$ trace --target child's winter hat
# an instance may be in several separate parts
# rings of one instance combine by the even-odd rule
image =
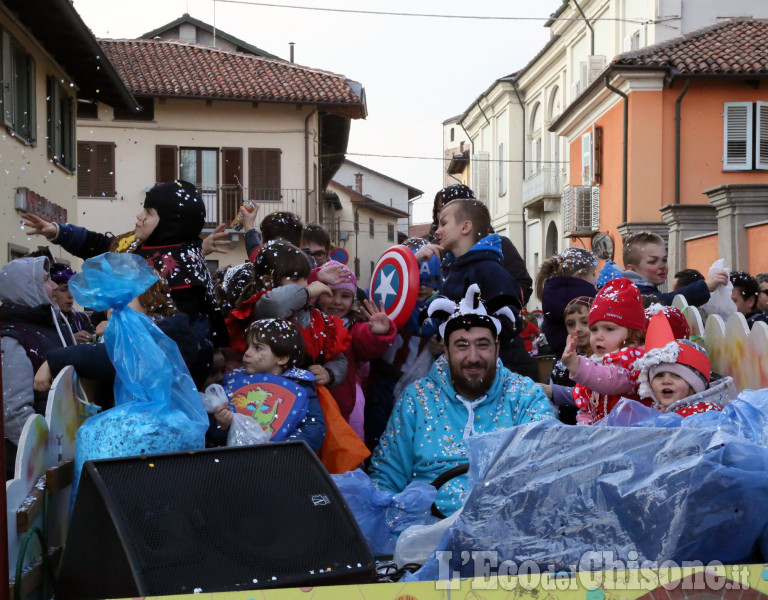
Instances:
[[[145,194],[144,208],[152,208],[156,210],[160,219],[156,228],[144,242],[144,246],[166,245],[192,241],[198,238],[205,223],[206,208],[198,189],[191,183],[179,179],[169,182],[156,185]]]
[[[596,283],[596,288],[599,290],[607,284],[611,280],[623,276],[623,272],[614,261],[607,261],[599,273]]]
[[[353,271],[343,264],[334,260],[329,260],[320,268],[323,269],[333,266],[340,266],[343,273],[348,276],[348,280],[337,284],[328,286],[331,290],[338,289],[345,289],[350,291],[355,295],[357,292],[357,280]]]
[[[649,324],[654,315],[661,312],[665,315],[670,326],[675,340],[688,339],[690,336],[690,327],[683,313],[677,308],[670,306],[663,306],[658,303],[654,303],[645,309],[645,314]],[[646,343],[646,349],[648,349],[647,341]]]
[[[590,327],[598,321],[607,321],[626,328],[645,331],[647,327],[646,317],[638,288],[628,279],[621,277],[609,281],[600,291],[595,298],[592,304],[589,315],[589,323]]]
[[[50,279],[59,284],[63,284],[68,283],[71,278],[75,273],[71,268],[61,263],[54,263],[50,269]]]
[[[656,400],[649,383],[658,372],[671,372],[683,378],[697,394],[707,389],[710,381],[711,367],[706,351],[699,345],[686,339],[675,339],[672,327],[663,311],[658,311],[651,319],[646,338],[646,354],[634,362],[634,368],[640,371],[638,393],[641,398],[652,398]]]

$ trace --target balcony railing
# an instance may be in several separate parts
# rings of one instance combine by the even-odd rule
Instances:
[[[280,189],[274,188],[252,189],[235,186],[220,186],[215,190],[208,190],[202,189],[201,193],[206,207],[206,228],[214,228],[220,223],[226,223],[228,227],[235,218],[242,203],[249,199],[258,206],[258,212],[257,223],[266,215],[272,212],[286,211],[295,213],[301,217],[302,221],[307,222],[306,207],[306,189]]]
[[[522,196],[523,205],[529,202],[545,196],[559,196],[561,192],[560,175],[559,169],[551,168],[543,168],[527,178],[523,181]]]

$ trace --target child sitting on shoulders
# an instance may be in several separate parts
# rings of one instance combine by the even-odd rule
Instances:
[[[306,392],[308,403],[305,414],[296,416],[296,424],[291,426],[291,430],[286,437],[281,436],[279,441],[304,440],[314,452],[319,450],[325,438],[325,421],[315,390],[315,377],[309,372],[298,368],[304,357],[304,346],[302,337],[298,327],[289,321],[274,319],[264,319],[253,322],[246,333],[247,349],[243,357],[243,367],[228,373],[223,378],[222,385],[228,396],[231,404],[233,391],[247,384],[250,375],[267,373],[280,376],[301,386]],[[209,440],[222,445],[226,443],[226,436],[234,418],[235,408],[229,403],[216,408],[212,414],[216,424],[216,430],[209,429]],[[279,405],[275,404],[272,421],[278,417]]]
[[[649,327],[645,355],[636,361],[636,366],[639,370],[639,394],[641,398],[648,398],[653,401],[653,407],[665,413],[676,413],[683,417],[710,411],[720,411],[737,394],[732,377],[723,377],[712,383],[711,378],[711,365],[706,351],[699,345],[686,339],[675,339],[674,331],[664,313],[660,312],[652,316]]]
[[[608,282],[597,295],[591,306],[589,314],[590,344],[594,353],[591,358],[577,355],[578,337],[576,333],[569,334],[561,362],[569,370],[571,380],[578,382],[573,391],[573,398],[579,410],[577,424],[594,424],[606,416],[622,397],[643,401],[637,395],[637,382],[638,370],[634,367],[635,361],[644,354],[643,346],[647,324],[643,306],[638,289],[627,278],[617,278]]]

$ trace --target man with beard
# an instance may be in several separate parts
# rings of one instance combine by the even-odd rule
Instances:
[[[508,308],[503,308],[493,314],[488,314],[477,285],[471,285],[464,299],[458,305],[445,298],[437,298],[430,306],[428,315],[444,320],[439,328],[446,352],[434,363],[428,375],[410,385],[397,400],[385,432],[374,453],[369,471],[372,480],[379,489],[399,493],[412,481],[431,482],[442,473],[467,461],[467,441],[470,437],[529,422],[555,418],[552,408],[541,387],[530,379],[511,372],[498,360],[501,324],[497,316],[505,315],[515,320]],[[436,504],[445,515],[462,506],[466,491],[466,475],[451,480],[440,489]]]

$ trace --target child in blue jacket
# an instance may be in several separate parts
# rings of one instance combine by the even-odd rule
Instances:
[[[325,438],[325,419],[315,391],[315,377],[310,372],[296,367],[304,360],[304,345],[302,336],[298,326],[288,321],[279,319],[262,319],[253,322],[246,333],[247,349],[243,357],[243,366],[225,375],[222,386],[232,402],[232,391],[236,386],[236,382],[247,382],[249,375],[267,373],[282,377],[297,384],[305,390],[308,402],[305,414],[293,418],[296,422],[290,428],[289,435],[280,437],[280,441],[303,440],[315,451],[319,450]],[[219,445],[225,445],[228,431],[234,419],[234,408],[227,404],[216,408],[212,414],[213,423],[208,432],[209,441]],[[272,413],[276,419],[278,407]]]

